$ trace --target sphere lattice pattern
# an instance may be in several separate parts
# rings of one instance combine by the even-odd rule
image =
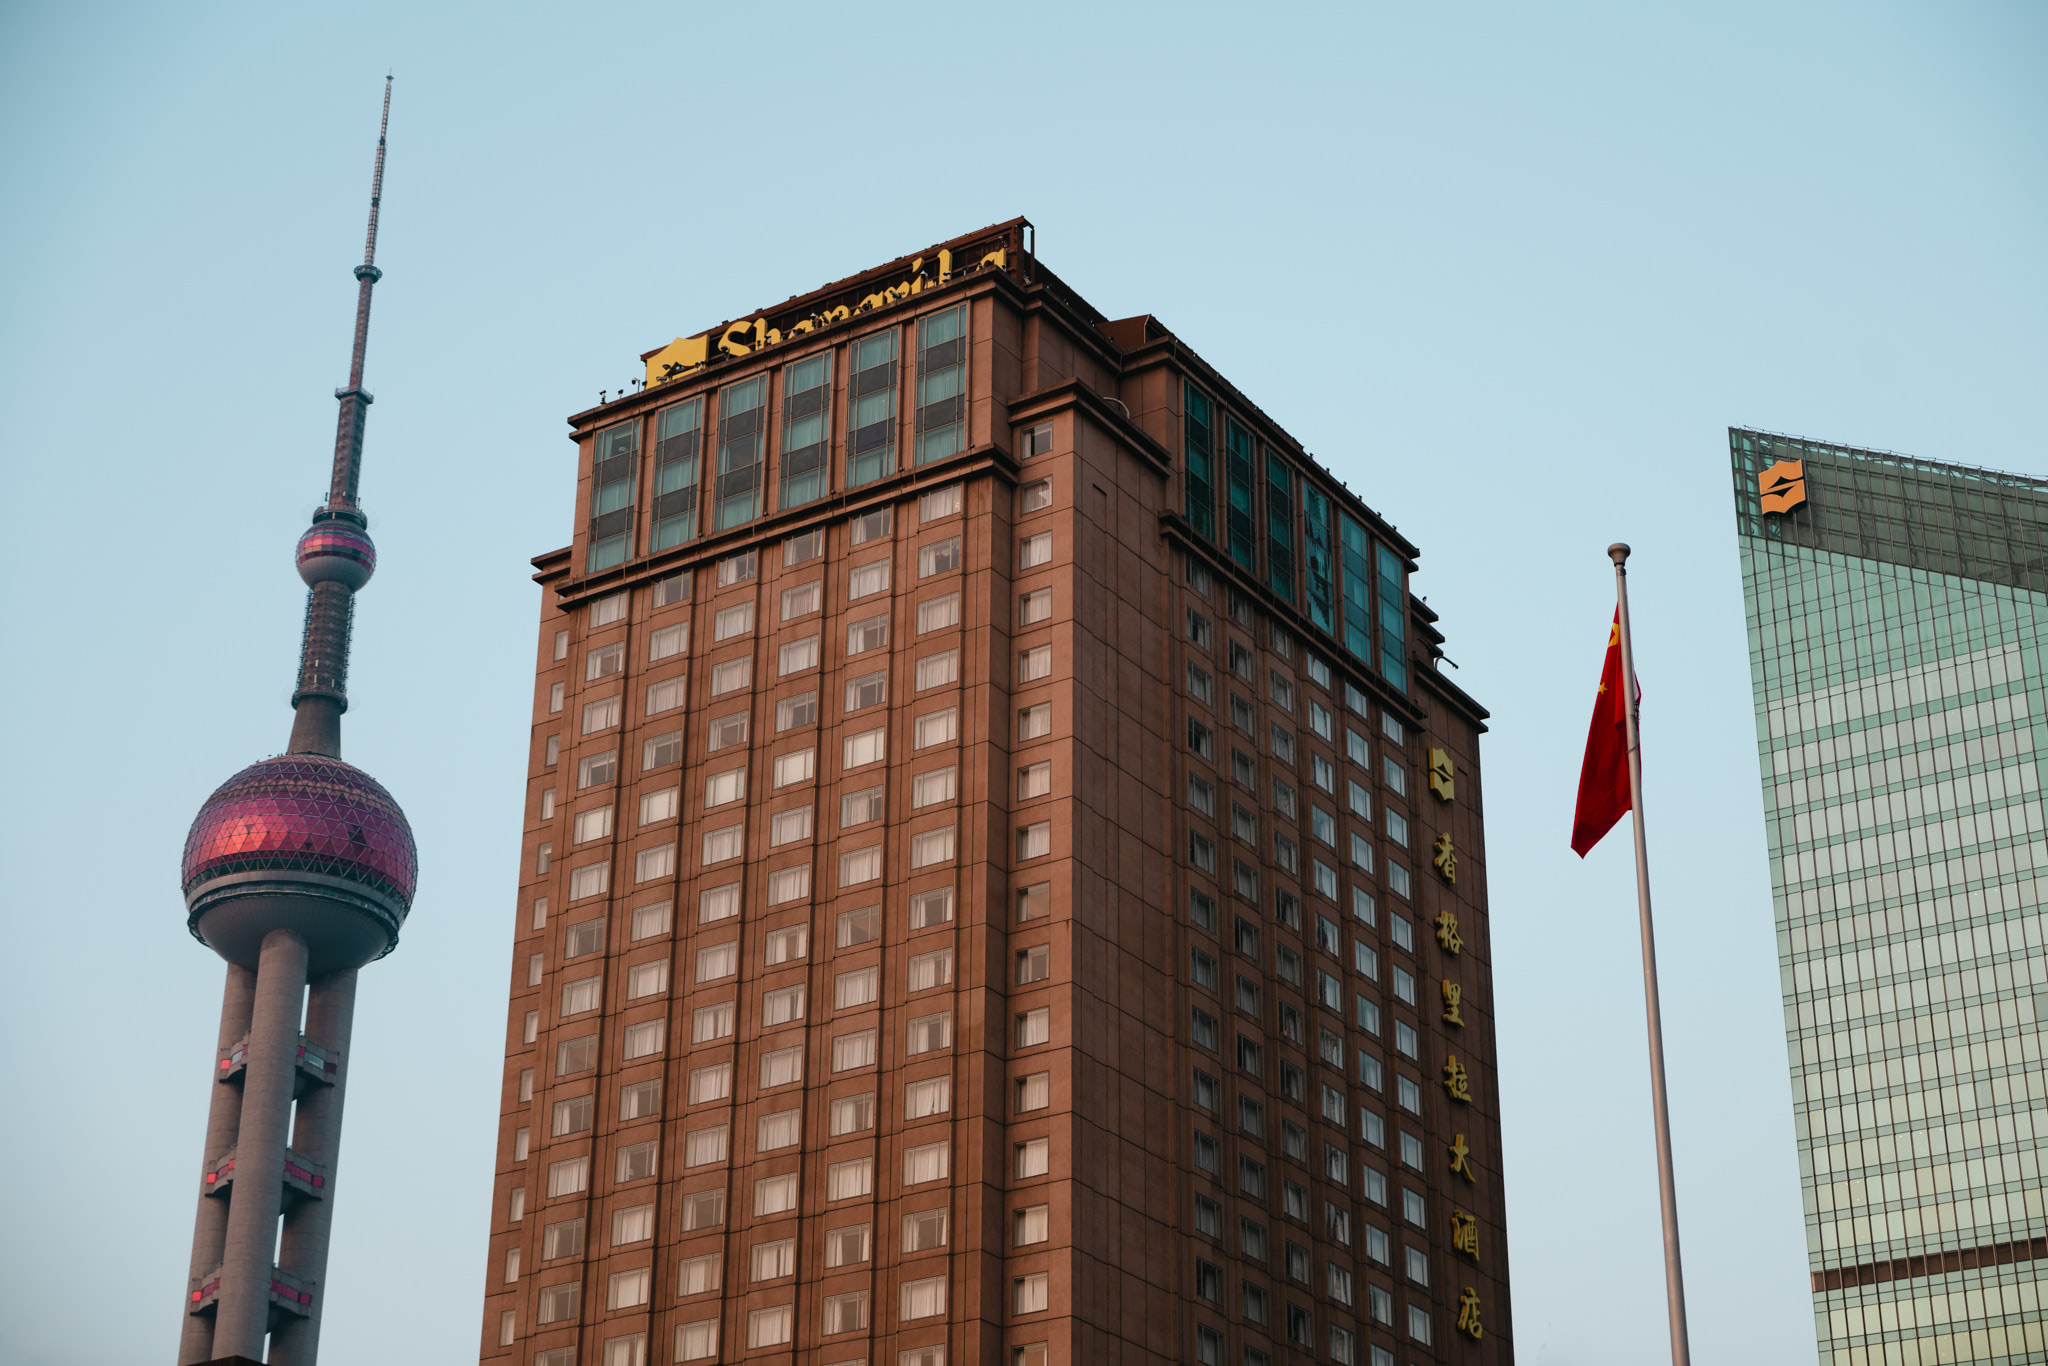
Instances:
[[[356,592],[368,582],[375,569],[376,555],[374,544],[366,532],[344,522],[333,520],[319,523],[308,529],[298,541],[295,563],[302,578],[309,586],[325,581],[341,582]]]
[[[208,880],[232,873],[269,869],[316,872],[381,889],[409,907],[416,885],[417,861],[413,836],[405,816],[390,794],[370,776],[339,759],[313,754],[287,754],[253,764],[225,782],[202,807],[189,832],[183,858],[183,889],[188,899]]]

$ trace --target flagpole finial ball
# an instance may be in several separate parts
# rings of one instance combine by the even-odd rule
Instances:
[[[1608,547],[1608,554],[1611,560],[1618,566],[1624,565],[1631,551],[1630,547],[1625,543],[1614,543]]]

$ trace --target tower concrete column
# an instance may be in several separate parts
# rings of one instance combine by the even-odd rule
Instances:
[[[245,1067],[236,1161],[215,1319],[213,1347],[216,1357],[237,1355],[261,1361],[270,1307],[270,1290],[282,1200],[284,1167],[308,961],[308,944],[294,929],[270,929],[261,942]]]
[[[325,1166],[324,1197],[303,1202],[284,1218],[279,1264],[306,1284],[313,1296],[308,1316],[286,1319],[272,1336],[268,1361],[274,1366],[315,1366],[322,1315],[327,1296],[326,1269],[335,1205],[338,1161],[358,972],[354,967],[312,981],[308,996],[305,1034],[309,1040],[328,1049],[338,1065],[331,1085],[313,1088],[299,1103],[292,1131],[292,1150]]]
[[[230,962],[227,968],[217,1047],[208,1068],[213,1084],[202,1159],[202,1177],[213,1161],[235,1145],[242,1104],[241,1086],[220,1082],[219,1056],[249,1032],[255,993],[256,973]],[[191,1366],[213,1360],[214,1321],[212,1316],[190,1314],[190,1294],[222,1261],[232,1196],[210,1196],[201,1191],[195,1223],[187,1293],[182,1302],[183,1323],[178,1366]]]

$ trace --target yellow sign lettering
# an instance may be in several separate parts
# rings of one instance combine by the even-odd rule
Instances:
[[[1462,990],[1459,984],[1448,979],[1443,979],[1440,984],[1443,1003],[1442,1021],[1447,1024],[1461,1028],[1465,1025],[1460,1013]]]
[[[1428,749],[1428,772],[1431,791],[1441,800],[1447,802],[1454,800],[1455,792],[1455,776],[1453,763],[1446,750],[1438,746]]]
[[[1443,1069],[1445,1089],[1450,1098],[1455,1101],[1469,1104],[1471,1100],[1467,1070],[1454,1055],[1448,1057]]]
[[[1449,1167],[1452,1174],[1463,1176],[1469,1182],[1477,1180],[1469,1161],[1470,1151],[1466,1143],[1465,1136],[1461,1133],[1454,1135],[1454,1141],[1447,1147],[1450,1159]]]
[[[1458,930],[1457,920],[1452,911],[1446,909],[1441,911],[1435,919],[1435,935],[1441,947],[1448,953],[1456,955],[1461,952],[1463,942]]]
[[[1456,1325],[1457,1329],[1476,1341],[1483,1337],[1480,1302],[1474,1289],[1468,1286],[1464,1288],[1459,1304],[1459,1310]]]
[[[1461,1210],[1454,1209],[1451,1213],[1450,1220],[1452,1243],[1454,1250],[1476,1260],[1478,1256],[1478,1227],[1474,1216]]]

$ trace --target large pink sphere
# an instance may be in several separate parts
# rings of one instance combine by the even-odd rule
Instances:
[[[374,544],[364,530],[337,519],[318,522],[302,534],[296,550],[296,566],[303,580],[310,588],[324,581],[341,582],[353,593],[367,584],[375,569],[376,555]]]
[[[388,951],[409,908],[417,880],[416,850],[409,824],[392,796],[368,774],[334,757],[290,753],[253,764],[225,782],[202,807],[189,832],[183,859],[183,884],[193,932],[232,961],[243,961],[268,929],[284,925],[309,938],[316,960],[367,959]]]

